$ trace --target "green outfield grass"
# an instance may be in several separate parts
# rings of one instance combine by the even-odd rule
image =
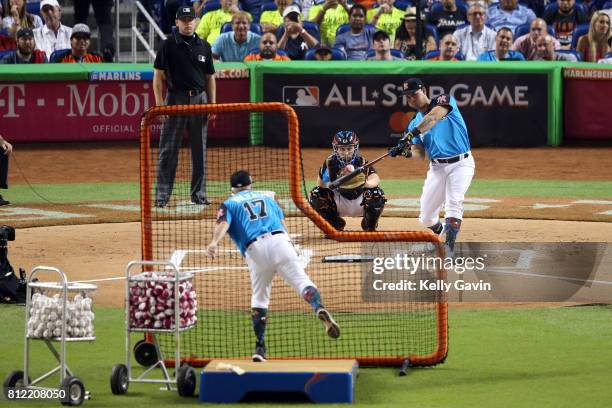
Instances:
[[[407,377],[398,377],[396,369],[364,369],[360,371],[355,392],[356,406],[439,407],[555,407],[609,407],[612,400],[610,381],[612,377],[612,349],[609,342],[612,337],[612,306],[458,311],[450,313],[450,354],[445,364],[433,368],[412,370]],[[131,384],[128,396],[116,397],[109,392],[109,377],[111,366],[124,360],[123,310],[114,308],[96,308],[96,342],[68,345],[68,361],[75,374],[82,378],[94,397],[83,406],[94,407],[128,406],[132,408],[170,407],[196,404],[196,400],[179,398],[177,394],[159,391],[157,386]],[[24,308],[12,306],[0,306],[0,320],[3,324],[0,333],[2,356],[0,360],[0,376],[23,367],[23,330]],[[51,361],[50,354],[42,344],[36,344],[33,356],[35,375]],[[27,403],[33,407],[60,406],[48,401]],[[7,406],[18,405],[1,401]]]
[[[31,187],[23,184],[17,185],[12,185],[8,191],[2,194],[15,205],[32,204],[43,204],[47,200],[54,203],[90,203],[106,201],[131,201],[139,199],[139,183],[81,183],[59,184],[36,184]],[[527,180],[495,179],[475,179],[469,189],[468,195],[472,196],[507,197],[568,197],[575,198],[612,199],[612,182],[604,181]],[[422,188],[423,179],[412,179],[410,180],[383,180],[381,185],[388,196],[419,197]],[[255,187],[259,189],[268,189],[278,191],[288,191],[288,186],[284,183],[259,181]],[[208,189],[224,195],[228,193],[227,183],[211,182]],[[313,188],[315,180],[307,180],[307,189]]]

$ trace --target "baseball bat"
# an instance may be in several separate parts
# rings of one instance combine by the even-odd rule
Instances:
[[[351,172],[327,184],[327,188],[334,189],[351,180],[366,169],[372,166],[383,159],[390,155],[390,152],[388,152],[383,155],[364,165],[359,167]]]

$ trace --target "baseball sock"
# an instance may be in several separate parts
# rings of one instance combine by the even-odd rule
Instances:
[[[268,309],[264,308],[252,308],[252,319],[253,327],[257,340],[257,346],[264,347],[265,333],[265,329],[267,321],[267,313]]]
[[[453,217],[445,218],[446,240],[446,244],[451,250],[454,250],[454,245],[458,234],[460,229],[462,220]]]
[[[435,233],[435,234],[440,235],[443,229],[443,226],[441,222],[439,220],[435,225],[428,227],[429,229]]]
[[[308,302],[315,311],[318,309],[323,307],[320,295],[318,289],[312,286],[307,286],[303,292],[303,296],[304,300]]]

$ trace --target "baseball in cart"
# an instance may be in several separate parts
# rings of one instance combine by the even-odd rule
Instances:
[[[181,333],[194,328],[197,322],[197,302],[192,273],[181,273],[174,263],[157,261],[131,261],[126,268],[125,307],[125,364],[118,364],[113,367],[110,380],[112,393],[116,395],[126,394],[130,383],[149,383],[163,385],[162,389],[178,391],[179,395],[186,397],[193,396],[196,388],[196,373],[193,367],[185,363],[181,365]],[[143,356],[136,355],[137,360],[148,360],[146,370],[136,377],[131,360],[131,333],[146,333],[147,342],[137,342],[135,350],[153,347]],[[164,355],[160,349],[159,335],[173,335],[175,347],[174,354],[175,375],[170,375]],[[152,378],[158,373],[157,368],[161,370],[162,378]],[[139,268],[139,273],[132,272]]]
[[[92,294],[98,287],[89,283],[68,282],[66,274],[56,267],[38,266],[32,269],[28,279],[26,305],[24,356],[24,369],[11,372],[4,381],[4,393],[6,398],[10,400],[41,399],[58,399],[63,405],[74,406],[81,405],[85,399],[90,399],[90,393],[86,391],[83,381],[72,372],[67,363],[67,343],[95,341]],[[32,368],[31,349],[33,341],[44,343],[59,364],[37,378],[31,379]],[[43,382],[50,383],[48,379],[58,373],[60,382],[57,387],[42,386]],[[50,281],[46,280],[49,275],[57,275],[57,279]]]

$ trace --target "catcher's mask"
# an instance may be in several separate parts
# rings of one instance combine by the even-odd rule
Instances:
[[[359,140],[356,133],[350,130],[338,131],[334,136],[332,143],[334,154],[343,167],[349,164],[358,156]]]

